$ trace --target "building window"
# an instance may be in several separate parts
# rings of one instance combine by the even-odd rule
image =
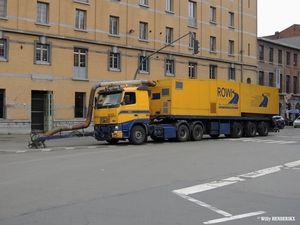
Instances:
[[[278,50],[278,64],[281,65],[282,65],[282,50]]]
[[[234,55],[234,41],[230,40],[229,41],[229,46],[228,51],[229,55]]]
[[[234,13],[230,12],[229,11],[228,18],[228,24],[230,28],[234,28]]]
[[[173,0],[166,0],[166,11],[168,11],[172,12],[173,10]]]
[[[196,73],[197,63],[189,62],[189,68],[188,75],[189,73],[189,78],[192,79],[196,78]]]
[[[142,73],[149,73],[149,58],[146,57],[148,56],[139,55],[139,72]]]
[[[51,45],[49,44],[44,44],[36,42],[35,45],[35,63],[40,64],[48,64],[50,63],[50,59]]]
[[[5,98],[4,100],[5,96],[5,91],[4,89],[0,89],[0,118],[3,119],[5,118],[5,107],[4,109],[5,103]]]
[[[290,52],[287,52],[286,55],[286,65],[289,66],[290,66]]]
[[[85,103],[86,93],[80,92],[75,92],[75,118],[85,118],[86,116],[86,108]]]
[[[210,39],[210,50],[211,52],[215,52],[216,50],[216,37],[211,36]]]
[[[165,69],[166,67],[165,74],[167,76],[175,76],[175,61],[171,59],[166,59],[165,62]]]
[[[49,4],[40,2],[38,2],[37,5],[37,23],[39,23],[48,24],[48,20],[49,16],[48,17],[49,10],[48,12],[49,8]]]
[[[82,10],[76,9],[76,19],[75,28],[78,29],[85,30],[86,28],[86,11]]]
[[[293,78],[293,93],[296,94],[298,93],[297,88],[297,81],[298,83],[297,78],[295,75]]]
[[[121,69],[121,54],[119,52],[115,52],[109,51],[109,70],[114,71],[120,71]]]
[[[264,72],[263,71],[259,71],[259,85],[264,85]]]
[[[272,87],[273,87],[274,79],[274,74],[273,73],[269,73],[269,86]]]
[[[194,41],[196,38],[196,33],[190,33],[189,36],[189,48],[193,48],[194,46]]]
[[[235,68],[233,67],[229,67],[229,80],[235,80],[236,79],[235,76]]]
[[[196,27],[197,22],[196,15],[196,2],[190,1],[188,3],[188,25],[191,26]]]
[[[264,60],[264,46],[263,45],[259,45],[259,60],[262,61]]]
[[[0,38],[0,60],[7,60],[8,58],[8,39],[4,38]]]
[[[287,75],[286,78],[286,93],[290,93],[290,75]]]
[[[6,16],[6,0],[0,0],[0,17],[1,17],[5,18]]]
[[[148,0],[140,0],[140,4],[143,5],[148,5]]]
[[[273,63],[273,48],[270,47],[269,50],[269,62],[272,63]]]
[[[143,22],[140,22],[140,31],[139,38],[142,40],[146,40],[148,39],[147,35],[148,31],[148,24]]]
[[[215,65],[210,65],[209,68],[209,79],[216,79],[217,77],[217,66]]]
[[[109,34],[116,35],[118,35],[119,31],[118,33],[119,18],[118,17],[110,16],[109,32]]]
[[[297,54],[294,54],[294,67],[297,67]]]
[[[216,8],[214,7],[210,7],[210,22],[215,23],[216,23]]]
[[[173,39],[173,28],[168,28],[167,26],[166,31],[166,44],[168,44],[172,43]]]
[[[86,79],[86,67],[87,61],[86,63],[87,57],[87,51],[86,49],[78,48],[74,48],[74,78],[81,79]]]

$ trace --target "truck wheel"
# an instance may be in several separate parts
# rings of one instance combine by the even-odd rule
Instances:
[[[200,141],[203,137],[203,129],[201,125],[200,124],[196,124],[193,128],[191,133],[191,137],[193,141]]]
[[[241,124],[242,123],[235,122],[233,125],[233,127],[231,131],[231,136],[234,138],[238,138],[242,137],[243,133],[243,128]]]
[[[256,136],[257,128],[255,124],[251,122],[250,122],[246,124],[245,131],[245,136],[248,137],[252,137]]]
[[[145,130],[142,126],[136,125],[138,126],[134,126],[131,131],[130,140],[129,140],[132,144],[136,145],[140,145],[144,143],[146,138],[146,134]]]
[[[178,127],[177,132],[177,140],[181,142],[187,141],[189,138],[189,130],[187,126],[183,124],[182,124]]]
[[[269,132],[269,125],[265,122],[261,122],[261,123],[258,130],[258,134],[261,136],[267,136]]]

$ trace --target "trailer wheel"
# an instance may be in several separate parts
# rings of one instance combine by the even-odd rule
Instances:
[[[233,125],[231,132],[231,136],[234,138],[240,138],[243,134],[243,128],[241,124],[242,123],[235,122]]]
[[[261,122],[261,123],[258,129],[258,134],[261,136],[267,136],[269,132],[269,125],[265,122]]]
[[[132,128],[130,137],[129,141],[133,144],[138,145],[140,145],[144,143],[146,138],[146,134],[145,129],[141,126],[137,125]]]
[[[191,137],[193,141],[200,141],[203,137],[203,129],[201,125],[200,124],[196,124],[193,128],[191,133]]]
[[[187,126],[183,124],[182,124],[178,127],[177,132],[177,140],[181,142],[184,142],[188,140],[189,138],[189,130]]]
[[[245,136],[248,137],[252,137],[256,136],[257,129],[256,124],[252,123],[254,122],[250,122],[246,124],[245,129]]]

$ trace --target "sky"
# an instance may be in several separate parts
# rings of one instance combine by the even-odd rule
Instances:
[[[300,0],[257,0],[257,8],[258,12],[257,15],[258,37],[272,35],[277,31],[281,31],[285,29],[294,24],[300,24]]]

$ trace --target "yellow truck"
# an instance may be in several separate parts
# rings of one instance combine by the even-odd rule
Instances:
[[[277,115],[279,110],[279,94],[277,88],[220,80],[165,79],[154,81],[137,80],[129,81],[120,81],[104,82],[97,86],[106,87],[99,91],[95,101],[94,112],[94,134],[96,139],[100,141],[106,141],[109,143],[116,143],[120,140],[127,140],[136,145],[146,142],[149,136],[155,141],[163,141],[167,139],[173,140],[174,139],[181,142],[190,140],[195,141],[200,141],[204,135],[209,135],[213,138],[217,138],[221,135],[228,137],[239,138],[243,136],[249,137],[253,137],[257,135],[263,136],[267,136],[270,131],[277,131],[276,125],[271,116]]]
[[[246,137],[263,136],[267,136],[270,131],[279,131],[272,117],[278,114],[279,108],[279,94],[277,88],[220,80],[209,80],[177,79],[173,78],[153,81],[141,80],[101,82],[92,87],[90,95],[87,119],[84,123],[70,126],[57,127],[42,135],[32,133],[29,147],[45,147],[44,141],[51,139],[87,136],[93,136],[98,140],[114,144],[121,140],[129,140],[132,144],[139,145],[145,143],[150,135],[153,141],[175,140],[182,142],[187,141],[200,141],[204,135],[208,135],[212,138],[217,138],[221,135],[234,138]],[[75,132],[65,135],[53,135],[63,131],[84,129],[90,125],[94,111],[94,131],[82,134]],[[96,91],[99,87],[100,89],[95,97]]]

